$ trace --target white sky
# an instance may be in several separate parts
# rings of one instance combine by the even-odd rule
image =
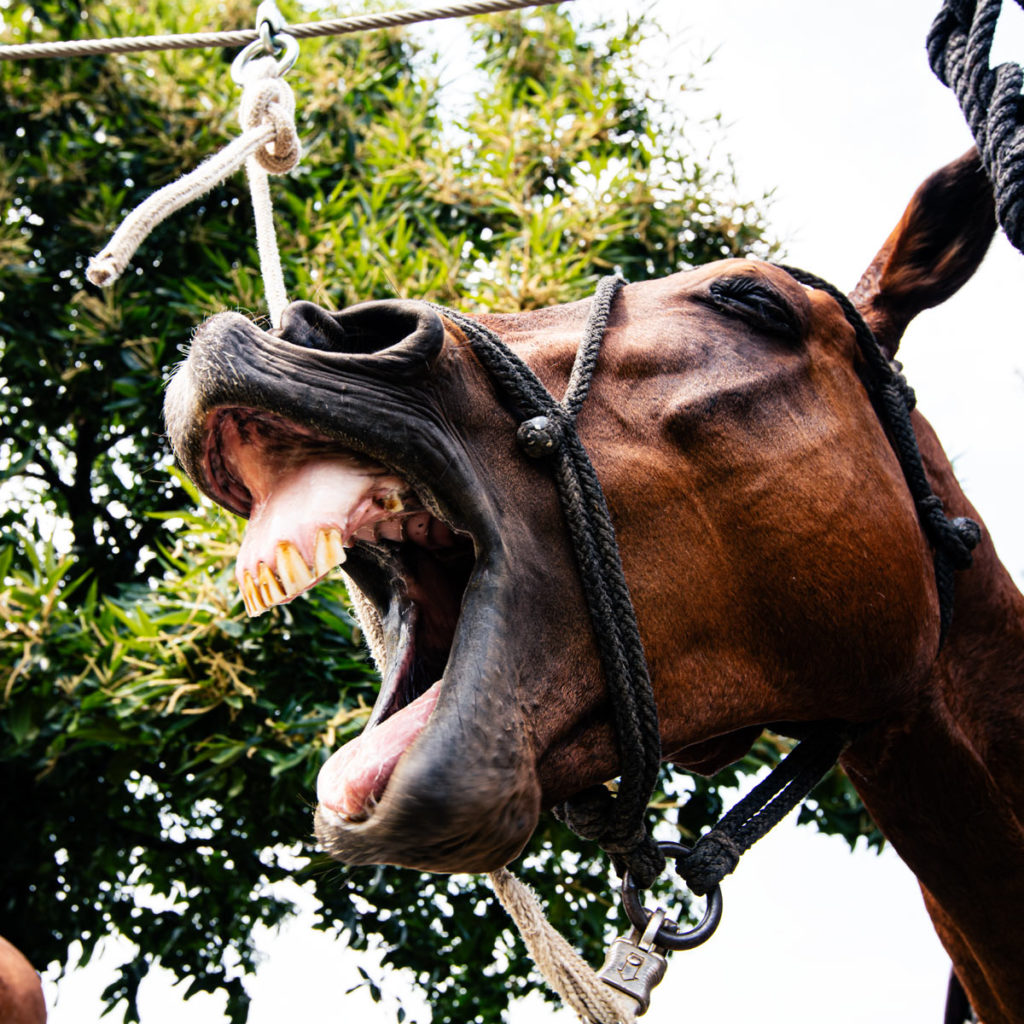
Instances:
[[[660,57],[666,67],[688,67],[690,55],[719,51],[703,77],[704,93],[685,100],[709,115],[720,111],[729,126],[723,148],[734,156],[744,195],[776,189],[771,224],[787,242],[787,259],[848,289],[857,281],[923,177],[970,146],[970,139],[954,99],[927,67],[923,41],[940,0],[865,0],[855,5],[806,0],[716,0],[712,4],[657,0],[658,13],[668,31]],[[762,1024],[862,1024],[939,1024],[948,964],[922,908],[915,882],[894,853],[848,855],[842,843],[793,826],[791,819],[752,850],[723,888],[726,915],[717,935],[700,950],[675,954],[645,1020],[655,1024],[756,1019]],[[1000,236],[980,273],[956,298],[912,324],[900,353],[923,412],[932,420],[1015,579],[1024,577],[1024,544],[1016,511],[1023,497],[1024,380],[1018,299],[1024,260]],[[348,1024],[392,1024],[395,1004],[373,1005],[365,994],[343,996],[359,980],[353,955],[308,928],[301,919],[261,943],[269,958],[252,985],[251,1024],[307,1019]],[[185,1004],[161,981],[143,985],[142,1024],[187,1020],[195,1024],[222,1024],[223,999],[194,999]],[[55,1005],[50,985],[51,1024],[78,1024],[99,1019],[98,994],[110,978],[93,969],[69,976]],[[996,58],[1024,60],[1024,14],[1005,3]],[[568,1023],[575,1018],[530,1001],[513,1009],[513,1024]],[[577,0],[602,12],[637,8],[610,0]],[[408,995],[407,982],[392,974],[385,988]]]

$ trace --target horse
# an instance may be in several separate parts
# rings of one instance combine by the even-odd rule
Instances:
[[[44,1024],[47,1014],[44,997],[39,975],[22,953],[6,940],[0,936],[0,1020],[5,1024]]]
[[[731,259],[622,287],[611,304],[599,358],[575,424],[607,501],[650,675],[664,761],[710,775],[742,756],[766,726],[798,736],[828,722],[850,728],[841,763],[880,829],[917,876],[932,920],[977,1015],[987,1024],[1024,1021],[1024,978],[1018,953],[1024,933],[1024,786],[1017,770],[1024,747],[1024,603],[982,526],[971,569],[957,573],[952,620],[944,622],[934,557],[904,475],[868,390],[855,326],[836,294],[767,262]],[[330,312],[305,301],[291,304],[277,329],[265,331],[237,313],[218,314],[200,328],[167,390],[164,421],[179,463],[207,496],[249,520],[235,569],[245,606],[253,616],[294,598],[341,564],[383,679],[366,731],[327,760],[318,780],[317,836],[328,853],[349,864],[394,864],[432,872],[492,872],[520,854],[541,813],[615,777],[624,764],[587,601],[548,464],[522,451],[522,411],[496,385],[461,317],[423,302],[388,299]],[[973,149],[926,179],[849,298],[891,361],[912,318],[955,293],[980,265],[995,230],[991,188]],[[531,312],[473,315],[556,396],[565,392],[592,303],[584,300]],[[916,409],[911,418],[927,480],[948,516],[980,522],[926,418]]]

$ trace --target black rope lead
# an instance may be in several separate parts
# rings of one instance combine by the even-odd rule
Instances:
[[[701,836],[689,854],[677,862],[677,869],[689,889],[698,895],[705,895],[736,867],[741,855],[776,825],[803,800],[834,766],[851,737],[846,731],[828,729],[803,741],[781,761],[771,773],[737,804],[708,832]]]
[[[1021,92],[1024,73],[1018,64],[1004,63],[993,69],[990,65],[991,47],[1003,0],[946,0],[926,39],[929,61],[936,76],[953,91],[966,119],[993,187],[998,219],[1011,243],[1024,253],[1024,113],[1022,109]],[[1017,0],[1019,6],[1024,7],[1024,0]]]

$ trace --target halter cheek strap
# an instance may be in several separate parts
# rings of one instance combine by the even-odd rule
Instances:
[[[561,807],[557,813],[585,838],[593,839],[610,854],[619,871],[628,870],[644,889],[664,870],[664,858],[646,825],[645,812],[656,783],[661,757],[658,717],[640,634],[621,563],[613,526],[601,486],[576,430],[576,419],[588,392],[614,299],[625,280],[615,275],[599,282],[563,400],[557,402],[527,365],[492,332],[467,316],[438,307],[438,312],[458,325],[490,376],[499,399],[521,420],[516,437],[526,456],[550,463],[581,577],[613,712],[622,770],[618,794],[614,796],[604,787],[595,787]]]
[[[798,282],[825,292],[837,301],[856,335],[857,343],[865,362],[861,378],[898,460],[915,505],[921,526],[933,550],[936,581],[940,610],[940,648],[952,622],[954,595],[954,571],[971,567],[973,550],[980,541],[981,529],[977,522],[965,517],[947,518],[940,498],[934,493],[925,473],[910,415],[916,404],[915,395],[900,371],[901,367],[887,359],[871,330],[849,298],[828,282],[799,268],[782,266]]]

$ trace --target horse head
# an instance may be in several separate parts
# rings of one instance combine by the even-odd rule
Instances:
[[[236,313],[217,315],[201,327],[166,396],[166,421],[175,452],[188,474],[214,501],[250,519],[238,558],[238,580],[251,615],[290,600],[342,563],[383,680],[365,733],[331,756],[320,775],[316,833],[329,852],[349,863],[389,863],[436,871],[485,871],[504,865],[522,850],[542,810],[617,775],[621,761],[587,605],[548,464],[525,456],[516,439],[523,413],[499,391],[456,317],[422,302],[378,300],[333,313],[303,301],[288,308],[279,329],[264,331]],[[932,555],[895,455],[862,381],[863,363],[850,322],[834,297],[765,262],[728,260],[623,288],[613,303],[593,381],[576,426],[606,495],[651,675],[666,760],[708,774],[740,757],[765,725],[893,722],[920,701],[935,677],[940,629]],[[891,357],[913,315],[951,295],[978,267],[994,230],[990,188],[973,151],[936,173],[923,185],[851,297]],[[520,357],[554,396],[566,390],[590,300],[536,311],[473,317]],[[927,469],[952,515],[971,514],[935,438],[915,413]]]
[[[355,586],[383,679],[379,698],[364,735],[335,755],[321,774],[318,831],[328,848],[352,862],[389,862],[430,870],[485,870],[504,864],[522,850],[541,809],[617,774],[618,755],[592,631],[550,473],[516,446],[517,411],[502,404],[458,325],[425,303],[383,300],[332,313],[306,302],[289,307],[278,331],[263,331],[239,314],[221,314],[202,326],[166,397],[166,423],[181,464],[207,495],[250,520],[238,560],[238,578],[251,613],[292,598],[341,561]],[[650,668],[667,756],[685,767],[711,772],[740,756],[765,723],[875,719],[922,683],[936,655],[938,628],[929,552],[898,465],[859,378],[854,333],[836,302],[768,263],[729,260],[624,288],[614,304],[594,380],[577,426],[607,496]],[[855,294],[891,349],[916,307],[964,281],[984,251],[971,216],[938,253],[931,250],[935,202],[913,205]],[[535,312],[477,317],[525,360],[553,394],[564,392],[590,301]],[[979,176],[970,157],[941,173],[962,187]]]

